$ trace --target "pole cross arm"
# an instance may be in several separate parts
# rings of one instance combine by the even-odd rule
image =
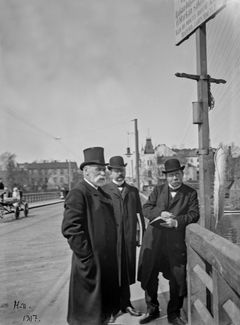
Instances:
[[[217,79],[213,78],[212,79],[210,75],[196,75],[184,73],[175,73],[175,76],[178,77],[184,78],[191,79],[198,81],[201,80],[205,80],[211,83],[214,83],[218,84],[222,83],[225,84],[226,82],[226,80],[222,79]]]

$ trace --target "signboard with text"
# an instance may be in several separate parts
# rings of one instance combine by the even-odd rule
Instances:
[[[202,24],[213,17],[217,13],[222,9],[223,9],[226,4],[227,0],[175,0],[175,33],[176,45],[178,45],[184,41],[187,38]]]

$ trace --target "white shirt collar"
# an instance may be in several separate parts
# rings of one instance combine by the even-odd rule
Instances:
[[[93,185],[90,181],[85,178],[83,179],[90,185],[97,190],[99,188],[97,186]]]

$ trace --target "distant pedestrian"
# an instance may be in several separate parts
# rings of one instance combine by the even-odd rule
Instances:
[[[70,325],[94,325],[107,324],[112,314],[116,314],[119,310],[119,292],[118,279],[117,256],[117,239],[116,226],[114,218],[111,197],[100,188],[105,182],[106,174],[105,170],[104,149],[101,147],[94,147],[83,150],[85,161],[79,166],[83,173],[84,179],[77,184],[68,194],[65,203],[64,217],[62,224],[62,234],[66,237],[73,252],[70,282],[68,311],[67,320]]]
[[[20,200],[20,198],[21,198],[19,189],[16,187],[14,187],[13,190],[12,194],[12,198],[16,200]]]
[[[137,240],[141,242],[141,238],[137,238],[137,224],[139,224],[139,228],[142,229],[142,234],[145,229],[145,225],[144,218],[142,214],[142,208],[138,189],[126,183],[125,179],[126,173],[124,159],[120,156],[110,157],[108,169],[110,170],[111,182],[103,186],[103,189],[112,197],[118,232],[118,262],[119,272],[120,294],[120,303],[121,311],[125,313],[126,312],[133,316],[139,316],[142,314],[134,308],[130,300],[130,285],[136,282],[136,250]]]
[[[0,181],[0,200],[3,201],[4,193],[4,184],[1,178]]]
[[[0,180],[0,190],[4,190],[4,184],[1,178]]]
[[[198,221],[199,217],[199,211],[197,193],[195,190],[183,183],[183,172],[184,166],[181,166],[179,160],[175,159],[170,159],[165,162],[165,171],[167,183],[154,188],[147,201],[143,206],[143,215],[151,221],[154,220],[156,226],[149,224],[144,237],[140,253],[138,278],[142,287],[145,291],[145,296],[147,307],[147,312],[144,317],[140,320],[140,324],[147,323],[160,316],[158,297],[157,293],[158,289],[158,277],[160,271],[163,275],[169,281],[170,291],[170,298],[167,308],[167,315],[169,323],[176,325],[182,325],[186,323],[181,319],[180,314],[184,298],[187,292],[186,287],[186,264],[187,260],[185,238],[185,229],[187,225]],[[157,223],[156,218],[165,223]]]

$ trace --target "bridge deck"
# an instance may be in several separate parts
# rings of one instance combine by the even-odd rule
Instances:
[[[64,286],[61,289],[57,296],[51,302],[49,301],[48,305],[45,310],[45,311],[41,316],[41,324],[44,325],[55,324],[62,325],[66,325],[67,306],[68,296],[68,291],[69,281],[66,281]],[[165,325],[169,324],[167,320],[166,312],[168,299],[169,295],[168,288],[168,283],[160,274],[159,279],[159,292],[160,314],[160,318],[159,318],[147,324],[154,325]],[[144,313],[146,312],[146,306],[144,298],[144,292],[140,287],[140,283],[138,282],[131,286],[131,299],[134,307]],[[115,320],[115,325],[138,325],[141,317],[134,317],[128,314],[122,314]]]
[[[159,294],[160,312],[160,316],[159,318],[148,323],[148,324],[153,325],[164,325],[169,324],[167,320],[166,311],[168,299],[168,292],[164,292]],[[116,325],[138,325],[141,318],[142,317],[134,317],[128,314],[124,314],[119,317],[115,320]],[[144,299],[140,299],[140,300],[133,301],[133,304],[136,309],[142,311],[144,314],[146,310],[146,305]]]

